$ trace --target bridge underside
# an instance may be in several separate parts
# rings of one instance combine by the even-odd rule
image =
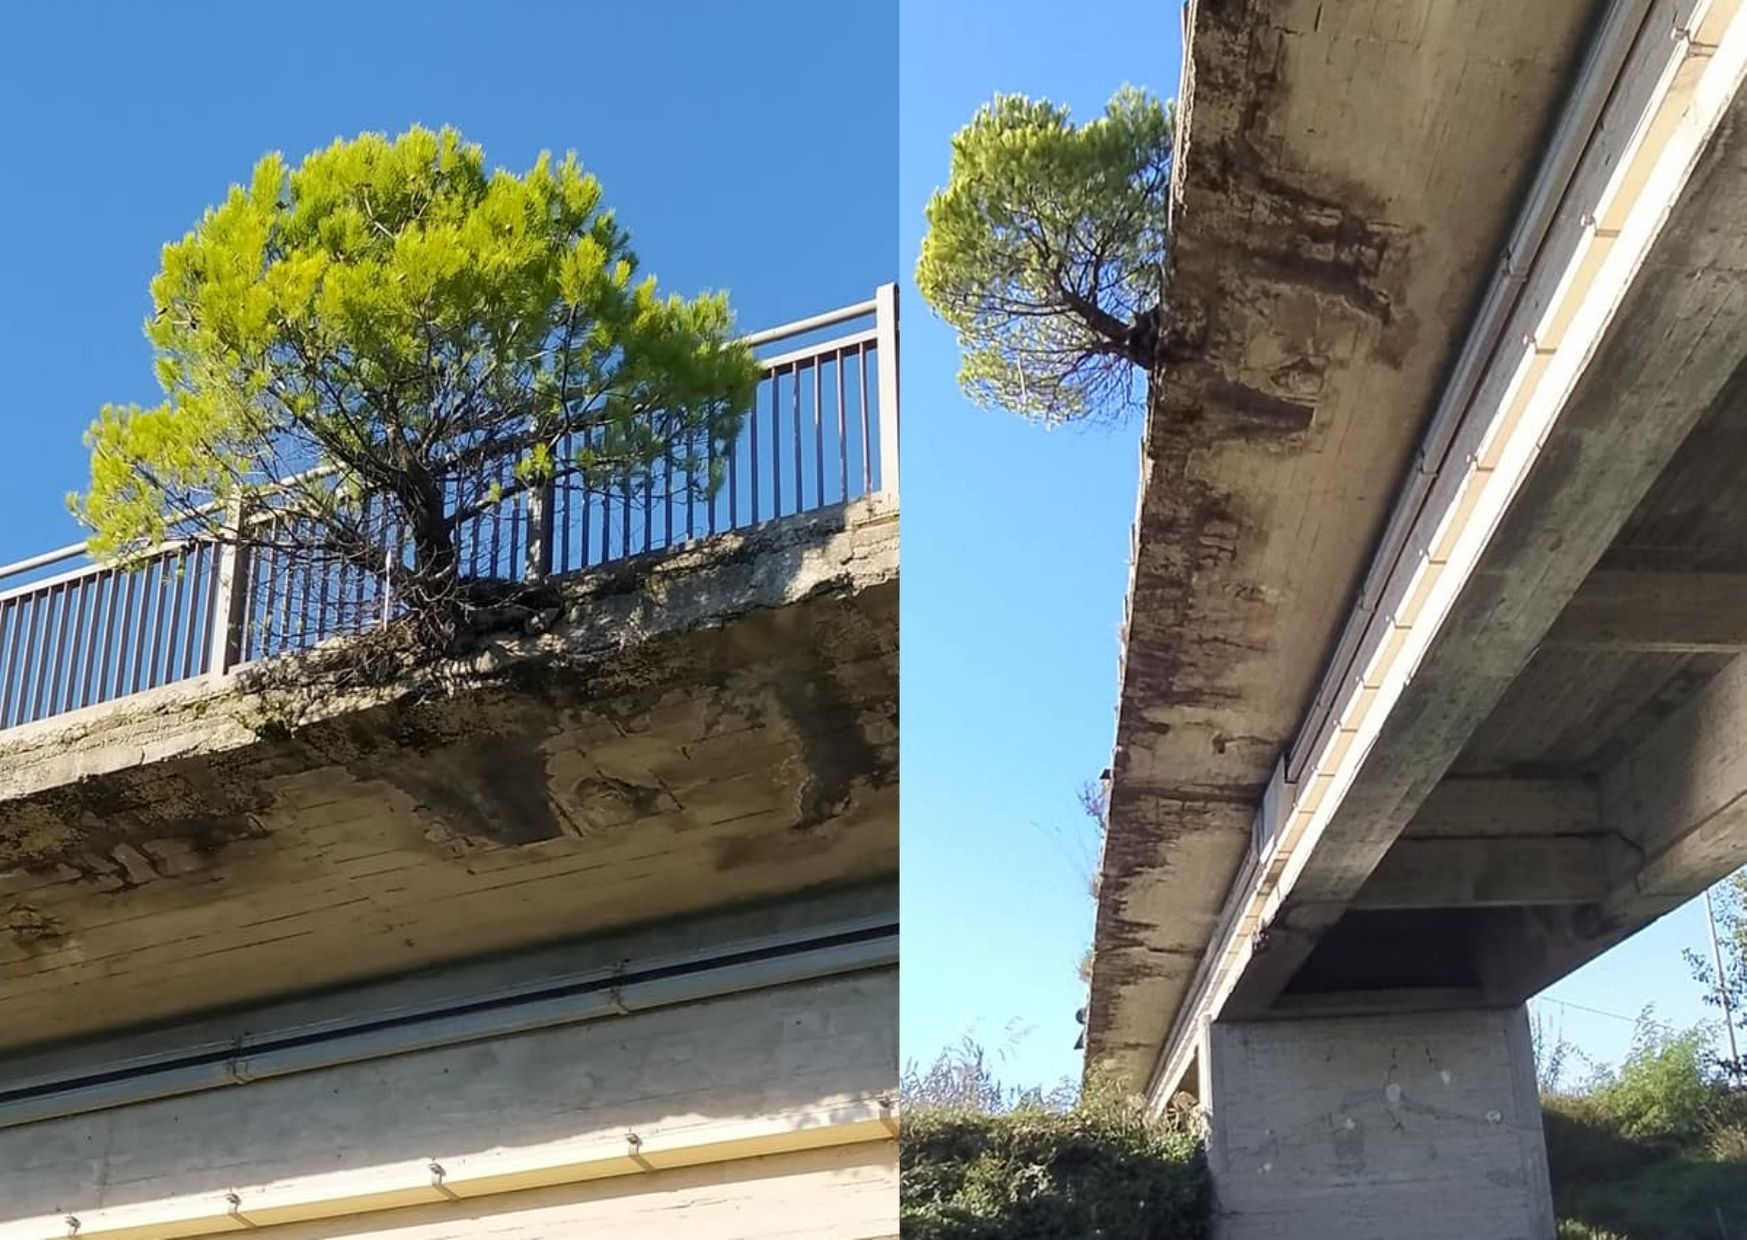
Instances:
[[[1737,0],[1524,7],[1522,14],[1462,11],[1460,32],[1438,25],[1435,5],[1383,3],[1297,23],[1293,4],[1194,8],[1177,264],[1189,329],[1154,392],[1089,1016],[1090,1053],[1163,1101],[1187,1088],[1212,1114],[1211,1159],[1224,1239],[1402,1234],[1541,1238],[1553,1229],[1522,1001],[1747,861],[1747,512],[1736,480],[1747,453],[1747,101],[1747,8]],[[1456,160],[1509,237],[1416,227],[1475,198],[1423,203],[1384,177],[1336,187],[1334,205],[1301,203],[1281,234],[1219,196],[1339,167],[1356,133],[1316,109],[1367,96],[1328,81],[1349,38],[1379,84],[1400,73],[1431,88],[1423,108],[1372,101],[1383,118],[1370,156],[1414,174],[1423,149]],[[1438,70],[1500,33],[1521,77],[1477,106],[1479,124],[1514,136],[1533,183],[1482,175],[1482,153],[1438,144],[1440,108],[1469,106]],[[1402,351],[1386,348],[1415,285],[1390,264],[1405,253],[1424,269],[1459,254],[1439,288],[1475,291],[1463,271],[1492,275],[1477,309],[1451,302],[1414,317]],[[1306,254],[1341,255],[1363,235],[1370,281],[1287,286]],[[1379,202],[1406,228],[1359,231],[1352,215]],[[1509,117],[1489,109],[1545,87]],[[1579,76],[1559,57],[1585,48]]]
[[[1182,357],[1158,384],[1141,515],[1087,1040],[1095,1058],[1166,1090],[1184,1079],[1199,1020],[1516,1004],[1747,861],[1747,756],[1737,742],[1747,710],[1747,507],[1734,480],[1747,449],[1747,243],[1736,222],[1747,187],[1733,59],[1734,3],[1651,12],[1623,64],[1534,269],[1493,362],[1500,402],[1483,449],[1465,448],[1478,482],[1427,491],[1414,520],[1463,531],[1542,378],[1569,364],[1574,377],[1459,585],[1438,631],[1406,679],[1372,674],[1406,638],[1449,551],[1404,560],[1402,593],[1374,566],[1383,517],[1416,480],[1404,457],[1425,431],[1420,421],[1471,321],[1455,300],[1419,316],[1410,352],[1383,358],[1375,345],[1401,311],[1393,295],[1381,326],[1324,350],[1303,425],[1262,440],[1231,433],[1232,366],[1281,344],[1292,317],[1250,318],[1245,297],[1210,313],[1201,353]],[[1312,30],[1254,4],[1196,26],[1177,278],[1192,298],[1209,271],[1306,305],[1304,350],[1354,315],[1349,300],[1279,284],[1279,244],[1306,248],[1317,214],[1270,248],[1221,211],[1209,148],[1225,150],[1233,48],[1276,49],[1244,123],[1267,129],[1268,176],[1335,160],[1338,143],[1291,100],[1330,97],[1325,66],[1356,32],[1329,18]],[[1514,87],[1547,89],[1533,113],[1476,117],[1527,142],[1572,84],[1551,60]],[[1404,251],[1423,264],[1463,253],[1462,237],[1427,226],[1388,230],[1378,272]],[[1708,106],[1713,122],[1687,164],[1664,171],[1645,151]],[[1643,218],[1656,228],[1601,318],[1600,273]],[[1584,46],[1589,9],[1570,5],[1568,37],[1508,29],[1521,57]],[[1595,194],[1645,194],[1644,184],[1666,187],[1667,202],[1595,223]],[[1440,63],[1506,21],[1469,14],[1462,31],[1414,28],[1448,40],[1426,63]],[[1423,62],[1378,42],[1377,80]],[[1465,104],[1462,85],[1443,84],[1420,121]],[[1406,3],[1365,9],[1365,23],[1424,11]],[[1411,164],[1416,145],[1393,134],[1385,154]],[[1345,642],[1379,624],[1370,657]],[[1389,692],[1384,723],[1354,722]],[[1522,188],[1494,203],[1502,221]],[[1398,193],[1393,216],[1416,209]]]
[[[1143,1080],[1157,1060],[1215,934],[1225,894],[1245,862],[1263,792],[1311,697],[1468,320],[1487,280],[1599,7],[1591,0],[1526,5],[1499,0],[1456,6],[1406,0],[1331,6],[1307,0],[1191,5],[1181,110],[1170,298],[1177,327],[1149,416],[1087,1034],[1090,1058]]]
[[[9,731],[0,743],[0,1053],[817,888],[891,875],[897,870],[897,578],[895,505],[879,497],[572,581],[550,613],[503,635],[472,660],[378,688],[338,688],[307,663],[173,688]]]

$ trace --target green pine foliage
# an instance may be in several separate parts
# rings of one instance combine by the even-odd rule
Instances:
[[[90,430],[91,486],[70,500],[98,552],[122,557],[175,531],[243,538],[223,518],[229,505],[254,500],[302,518],[311,550],[380,570],[396,537],[411,545],[397,598],[431,606],[453,593],[460,523],[542,481],[574,475],[628,480],[669,456],[713,486],[701,463],[735,434],[759,378],[750,350],[735,342],[725,295],[664,296],[640,269],[627,232],[603,204],[601,185],[571,154],[557,161],[544,153],[524,174],[495,169],[455,131],[414,128],[395,138],[368,133],[309,155],[298,167],[271,153],[181,240],[165,246],[146,327],[163,402],[106,406]],[[365,493],[376,496],[374,523],[362,519]]]
[[[1118,408],[1132,388],[1134,368],[1150,373],[1157,362],[1173,137],[1173,112],[1146,92],[1124,87],[1098,118],[1076,127],[1065,107],[1016,95],[998,95],[953,137],[949,184],[934,194],[926,209],[927,229],[916,272],[918,289],[931,308],[956,330],[961,350],[960,384],[973,400],[1055,424]]]

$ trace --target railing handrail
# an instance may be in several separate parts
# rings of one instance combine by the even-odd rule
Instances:
[[[777,342],[878,313],[881,298],[877,297],[741,336],[739,342],[751,347]],[[34,590],[77,575],[82,570],[73,570],[50,579],[40,579],[9,588],[4,584],[10,579],[88,555],[90,543],[86,540],[0,566],[0,600],[18,591]],[[766,359],[759,359],[762,370],[769,372],[851,345],[876,342],[878,327],[803,347]],[[142,552],[143,557],[149,557],[186,540],[175,539]],[[329,467],[322,467],[297,476],[303,478],[320,475]],[[208,505],[198,511],[212,510],[216,505]],[[89,567],[95,570],[104,566],[94,564]]]

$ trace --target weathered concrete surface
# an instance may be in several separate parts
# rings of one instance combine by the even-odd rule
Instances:
[[[599,1236],[622,1240],[749,1240],[896,1240],[894,1217],[898,1175],[896,1142],[767,1157],[742,1163],[657,1172],[636,1183],[634,1193],[614,1181],[530,1192],[468,1205],[465,1220],[457,1220],[455,1208],[429,1207],[397,1211],[352,1222],[276,1226],[253,1233],[265,1240],[457,1240],[485,1236],[495,1240],[553,1240],[560,1237]]]
[[[1747,91],[1710,79],[1718,117],[1657,207],[1658,228],[1597,339],[1584,345],[1582,369],[1491,539],[1268,924],[1266,951],[1251,957],[1225,1011],[1234,1016],[1256,1015],[1283,992],[1361,990],[1375,982],[1376,946],[1395,954],[1410,933],[1422,958],[1465,962],[1468,980],[1488,1002],[1519,1002],[1747,861],[1747,823],[1730,807],[1747,786],[1739,742],[1741,675],[1681,608],[1643,609],[1603,647],[1570,648],[1571,633],[1593,622],[1591,574],[1621,602],[1618,573],[1624,564],[1717,572],[1741,564],[1737,482],[1723,474],[1747,441],[1747,236],[1738,225],[1747,181]],[[1379,922],[1357,905],[1395,846],[1418,837],[1417,814],[1441,783],[1479,777],[1587,782],[1599,791],[1597,831],[1612,842],[1591,841],[1591,879],[1567,891],[1545,878],[1510,899],[1477,900],[1460,890],[1411,924]],[[1556,841],[1560,815],[1525,816],[1518,840]],[[1685,63],[1690,78],[1735,61],[1706,53]],[[1662,630],[1646,649],[1626,647],[1652,619]],[[1498,844],[1470,831],[1472,854],[1496,852]]]
[[[1212,1115],[1208,1152],[1217,1199],[1215,1236],[1222,1240],[1497,1240],[1551,1240],[1554,1225],[1527,1013],[1521,1007],[1496,1011],[1212,1024],[1206,1045],[1203,1101]]]
[[[878,498],[573,580],[545,631],[508,633],[466,664],[429,668],[388,688],[309,693],[308,682],[276,674],[285,688],[252,687],[248,677],[177,687],[4,733],[0,747],[0,1048],[43,1042],[792,891],[894,872],[897,864],[897,518],[895,505]]]
[[[1190,6],[1169,295],[1176,328],[1149,417],[1088,1028],[1090,1055],[1141,1076],[1150,1070],[1209,939],[1224,894],[1243,858],[1263,785],[1303,711],[1484,280],[1493,272],[1507,228],[1598,5],[1589,0],[1526,4],[1497,0],[1457,6],[1425,0],[1328,5],[1317,0],[1207,0]]]
[[[23,1223],[148,1202],[167,1215],[178,1205],[236,1192],[244,1211],[291,1183],[312,1200],[365,1178],[382,1190],[429,1189],[431,1161],[459,1169],[469,1156],[507,1150],[529,1162],[549,1148],[556,1163],[596,1144],[622,1151],[629,1131],[651,1152],[705,1144],[749,1121],[822,1126],[833,1111],[890,1095],[897,1081],[897,973],[890,968],[377,1060],[0,1130],[0,1235],[29,1234]],[[430,1214],[448,1220],[452,1235],[501,1234],[497,1229],[465,1223],[483,1211],[518,1227],[513,1196],[475,1199]],[[616,1191],[631,1198],[652,1192],[636,1168],[626,1168]],[[805,1198],[788,1202],[802,1218],[829,1214],[829,1203]],[[880,1173],[886,1191],[883,1235],[895,1218],[896,1181]],[[307,1234],[352,1234],[353,1223]]]

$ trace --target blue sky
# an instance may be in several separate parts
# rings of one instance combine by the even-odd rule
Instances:
[[[1098,840],[1076,800],[1077,789],[1107,766],[1114,729],[1118,647],[1137,474],[1139,426],[1051,432],[964,402],[953,384],[956,356],[951,334],[909,294],[904,340],[903,735],[904,978],[902,1028],[905,1055],[924,1060],[968,1034],[986,1045],[1009,1082],[1044,1085],[1079,1072],[1074,1012],[1084,1000],[1076,966],[1090,939]],[[1050,97],[1089,118],[1124,81],[1174,97],[1181,55],[1179,6],[1158,0],[1110,0],[1092,21],[1064,20],[1060,3],[1032,0],[944,4],[905,0],[901,17],[899,227],[905,280],[911,277],[927,196],[946,178],[950,136],[997,90]],[[1536,1006],[1547,1029],[1600,1061],[1615,1062],[1630,1045],[1633,1017],[1649,1003],[1663,1019],[1687,1026],[1709,1015],[1679,953],[1703,942],[1702,913],[1691,904],[1552,989]]]
[[[523,170],[541,149],[576,149],[631,232],[645,269],[679,292],[727,287],[745,328],[766,327],[869,297],[877,283],[895,278],[896,5],[819,6],[800,0],[760,0],[753,6],[518,3],[511,21],[491,5],[430,0],[418,6],[312,0],[296,7],[114,2],[0,7],[0,125],[10,190],[0,200],[0,371],[7,379],[0,405],[0,563],[79,538],[63,497],[86,479],[81,433],[103,402],[157,399],[142,328],[162,244],[180,237],[263,153],[277,148],[294,160],[339,136],[453,123],[496,164]]]

